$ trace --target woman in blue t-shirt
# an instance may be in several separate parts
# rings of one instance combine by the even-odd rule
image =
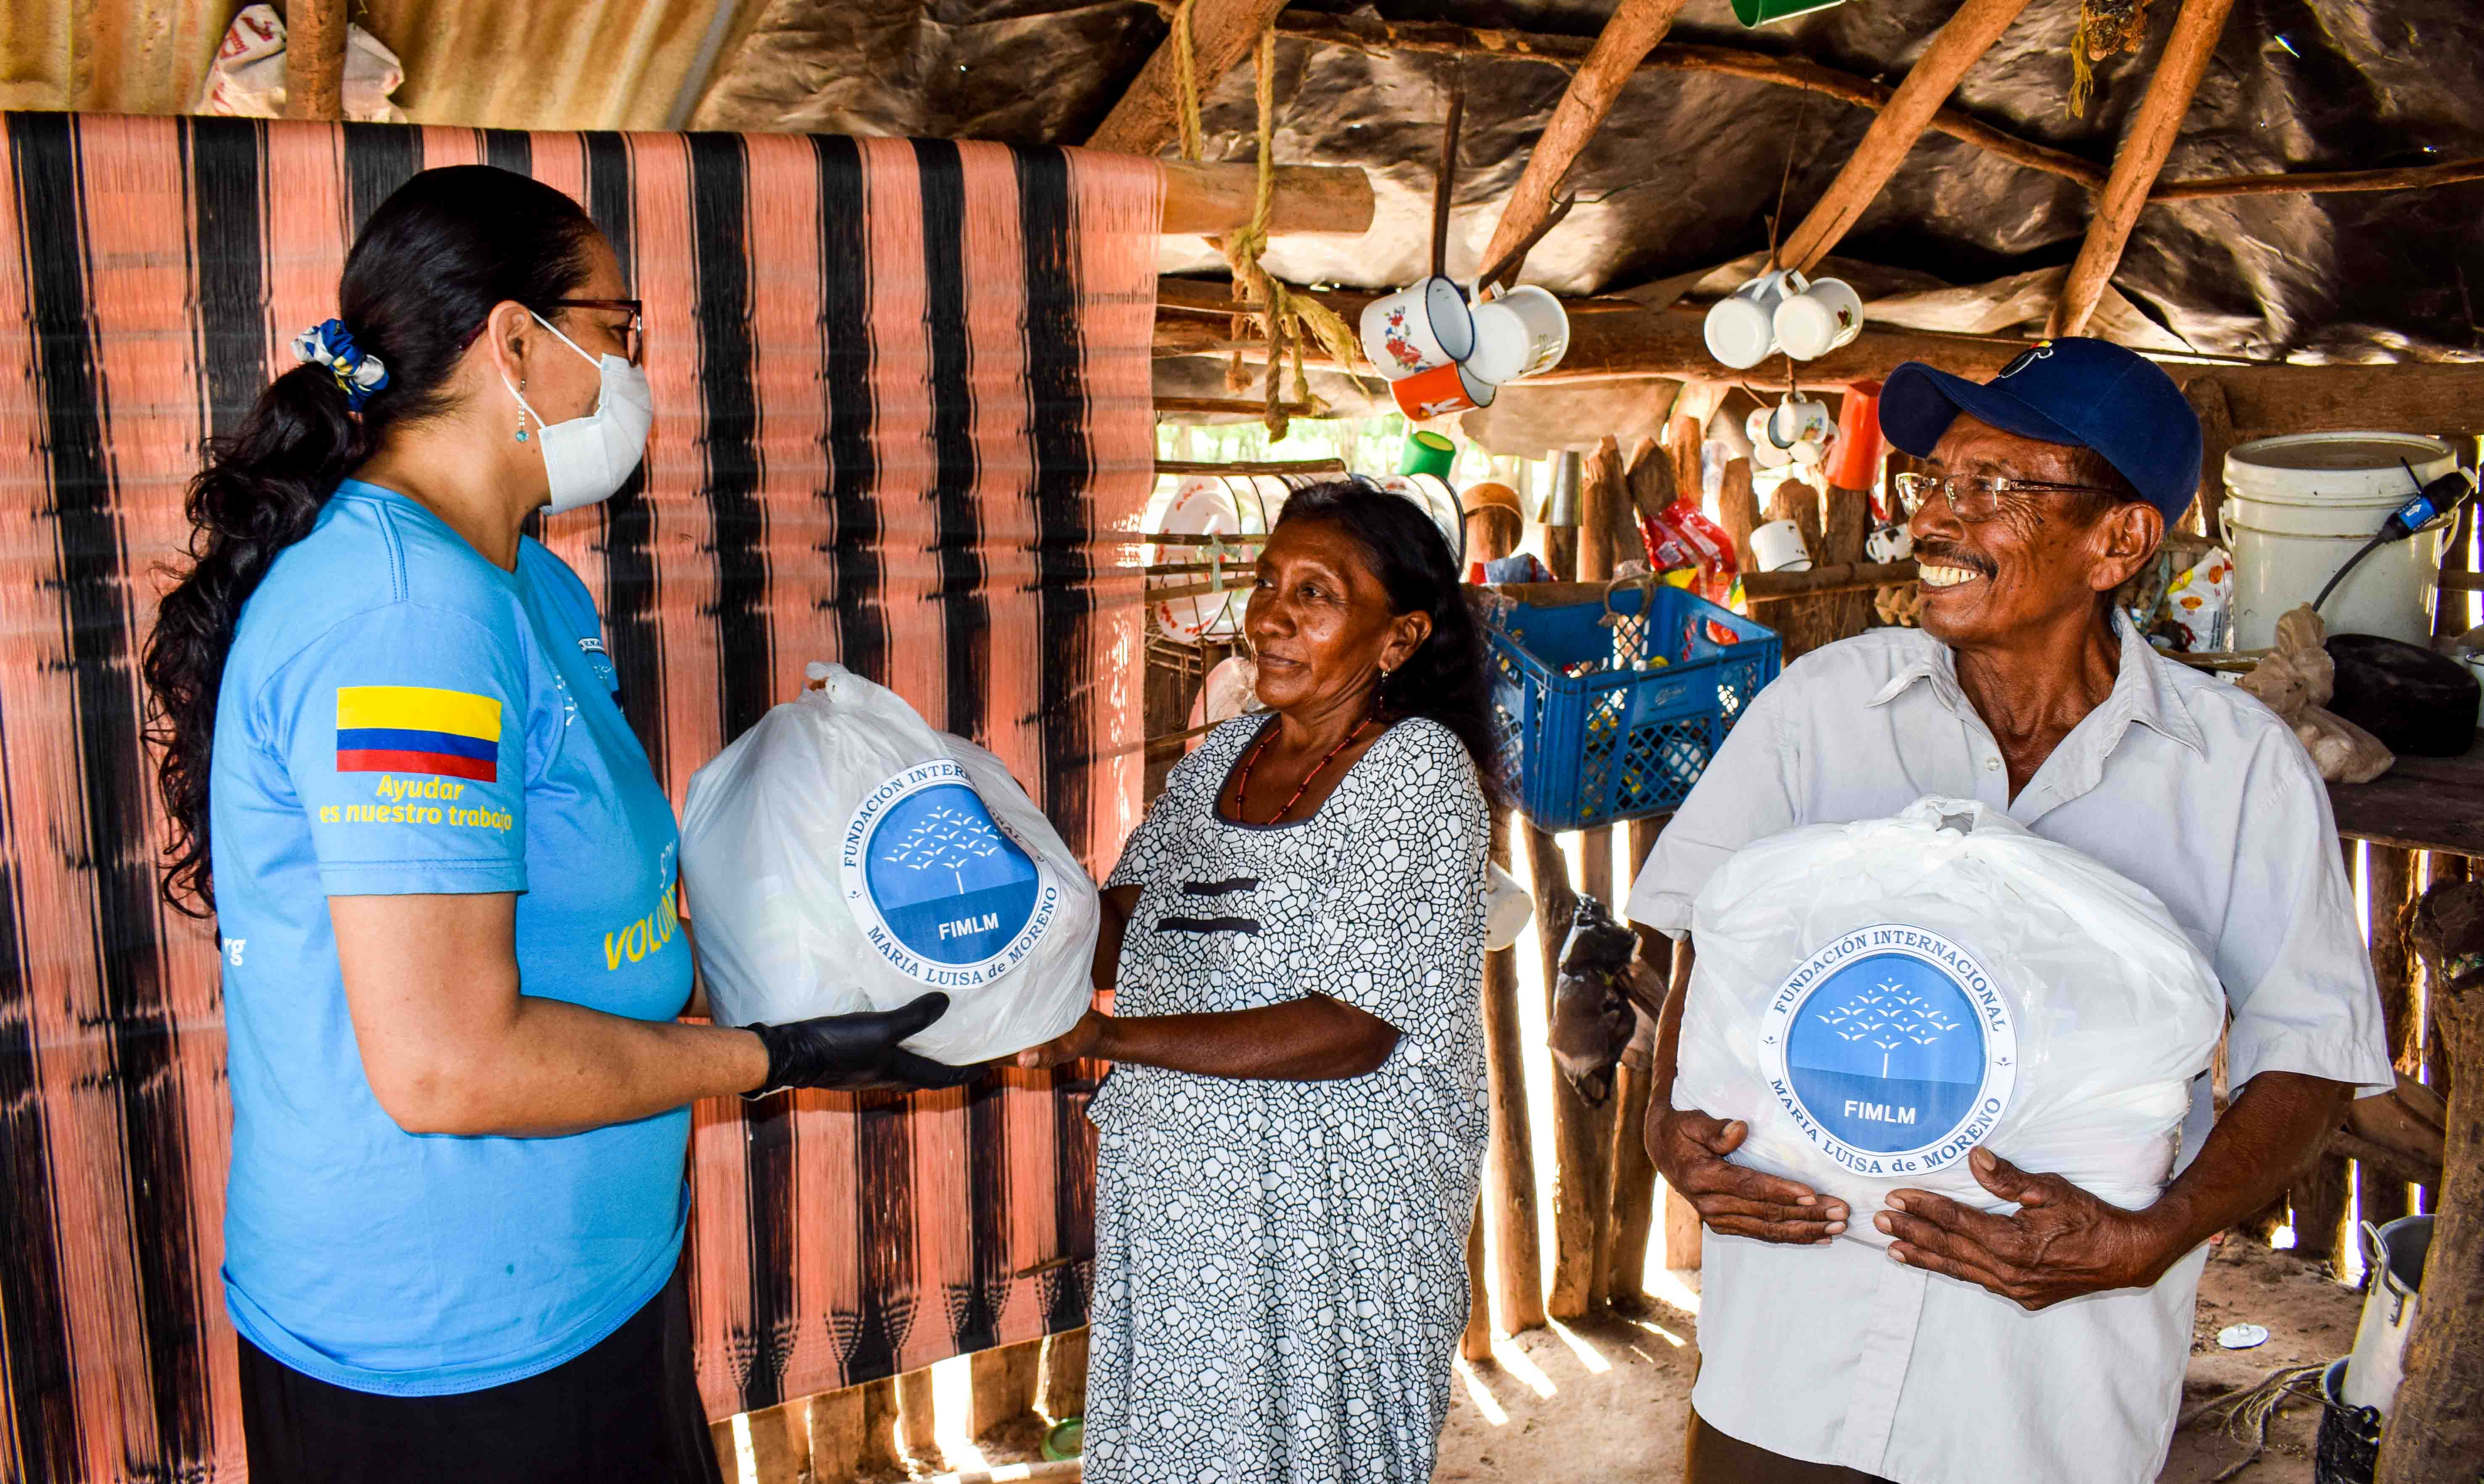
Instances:
[[[347,256],[336,317],[294,342],[303,364],[275,380],[192,484],[193,565],[166,598],[144,664],[160,714],[161,787],[176,840],[166,894],[217,915],[234,1115],[223,1277],[240,1345],[243,1414],[253,1480],[715,1480],[718,1473],[692,1377],[682,1252],[689,1102],[799,1087],[938,1086],[968,1076],[898,1046],[946,1009],[936,993],[897,1012],[737,1029],[702,1025],[679,899],[675,820],[622,711],[590,595],[558,557],[520,532],[529,515],[607,499],[637,467],[651,418],[639,315],[609,245],[574,201],[525,176],[478,165],[422,172],[377,208]]]

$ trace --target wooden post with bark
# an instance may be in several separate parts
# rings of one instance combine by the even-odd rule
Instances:
[[[2404,920],[2413,895],[2414,851],[2368,842],[2365,848],[2364,884],[2368,903],[2368,950],[2383,1010],[2386,1039],[2393,1064],[2402,1069],[2413,1067],[2417,1058],[2417,1019],[2413,998],[2413,967]],[[2378,1226],[2410,1213],[2409,1187],[2403,1179],[2361,1160],[2355,1167],[2358,1221]]]
[[[1621,0],[1584,60],[1578,67],[1530,153],[1480,261],[1492,265],[1530,237],[1551,213],[1556,189],[1608,114],[1620,93],[1648,52],[1661,40],[1685,0]]]
[[[1460,1342],[1460,1356],[1471,1363],[1490,1358],[1492,1339],[1484,1209],[1480,1200],[1471,1221],[1466,1255],[1470,1298],[1469,1315]]]
[[[2049,321],[2048,336],[2081,335],[2118,266],[2131,230],[2177,136],[2183,117],[2207,67],[2233,0],[2183,0],[2165,50],[2117,154],[2082,246],[2068,272]]]
[[[2484,885],[2453,880],[2429,890],[2414,915],[2413,940],[2433,975],[2432,1027],[2455,1070],[2448,1094],[2441,1199],[2415,1320],[2404,1354],[2404,1374],[2382,1441],[2375,1484],[2472,1484],[2484,1456],[2484,970],[2463,967],[2484,949]]]
[[[1609,1178],[1611,1206],[1603,1289],[1616,1306],[1636,1308],[1645,1302],[1643,1280],[1653,1229],[1657,1175],[1644,1142],[1644,1125],[1651,1098],[1653,1073],[1625,1060],[1616,1072]],[[1624,877],[1618,886],[1624,897],[1653,850],[1663,820],[1642,818],[1629,823]],[[1652,960],[1647,958],[1648,930],[1640,929],[1641,959],[1661,980],[1669,971],[1669,958]]]
[[[1150,57],[1096,130],[1086,140],[1087,148],[1151,156],[1178,136],[1179,64],[1175,39],[1169,36]],[[1197,90],[1202,98],[1247,54],[1282,7],[1283,0],[1201,0],[1193,9],[1189,21]]]
[[[297,120],[338,121],[343,119],[341,90],[348,41],[348,20],[345,0],[290,0],[286,7],[284,67],[286,94],[284,117]]]
[[[1865,211],[1930,123],[1964,73],[1992,47],[2029,0],[1964,0],[1932,39],[1871,125],[1837,176],[1804,219],[1786,237],[1777,256],[1780,263],[1809,272],[1826,256]]]
[[[1483,968],[1482,1013],[1492,1111],[1491,1135],[1484,1182],[1493,1292],[1502,1331],[1514,1335],[1544,1326],[1546,1320],[1537,1207],[1537,1186],[1526,1079],[1526,1044],[1520,1025],[1515,949],[1488,951]],[[1493,810],[1491,856],[1503,871],[1511,870],[1511,810]]]

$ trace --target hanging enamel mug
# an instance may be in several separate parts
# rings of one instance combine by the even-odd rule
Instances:
[[[1497,393],[1496,386],[1479,378],[1466,365],[1450,363],[1428,368],[1390,383],[1390,392],[1399,409],[1410,420],[1420,421],[1453,413],[1491,406]]]
[[[1566,313],[1552,293],[1533,285],[1522,285],[1487,302],[1478,302],[1473,310],[1473,350],[1466,364],[1482,379],[1498,385],[1550,369],[1564,356],[1570,337]]]
[[[1360,327],[1365,357],[1383,377],[1393,382],[1469,358],[1474,347],[1472,316],[1464,294],[1455,283],[1443,276],[1433,276],[1375,301],[1362,312]]]
[[[1796,270],[1779,270],[1755,278],[1711,307],[1704,322],[1704,338],[1710,354],[1728,368],[1744,369],[1757,364],[1777,349],[1774,321],[1778,308],[1789,294],[1800,294],[1808,285],[1804,276]]]
[[[1863,307],[1859,294],[1842,280],[1826,278],[1814,281],[1803,290],[1784,296],[1772,311],[1772,329],[1779,347],[1796,360],[1807,361],[1821,357],[1854,340],[1863,325]]]

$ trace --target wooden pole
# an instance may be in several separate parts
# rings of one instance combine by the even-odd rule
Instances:
[[[2472,973],[2436,985],[2433,1023],[2456,1070],[2448,1096],[2441,1198],[2416,1311],[2404,1355],[2404,1374],[2383,1437],[2375,1479],[2380,1484],[2464,1484],[2473,1479],[2484,1453],[2484,977]],[[2455,947],[2468,953],[2476,947],[2472,933],[2462,935]]]
[[[1179,65],[1175,38],[1169,36],[1146,63],[1101,124],[1085,142],[1089,148],[1134,154],[1154,154],[1178,137]],[[1198,0],[1190,18],[1196,86],[1202,98],[1247,54],[1282,6],[1282,0]]]
[[[934,1388],[929,1366],[900,1374],[895,1380],[898,1408],[898,1442],[901,1452],[925,1471],[935,1471],[942,1467],[942,1455],[936,1440]]]
[[[1586,58],[1594,43],[1582,38],[1498,30],[1482,31],[1440,21],[1387,20],[1366,14],[1344,15],[1290,9],[1281,14],[1276,25],[1280,36],[1320,44],[1502,61],[1520,61],[1574,67]],[[1684,70],[1719,74],[1797,89],[1875,111],[1886,108],[1894,92],[1889,86],[1798,57],[1780,56],[1746,49],[1667,41],[1657,46],[1638,64],[1638,71]],[[2016,164],[2075,181],[2092,191],[2103,185],[2105,170],[2071,153],[2012,136],[1955,108],[1943,107],[1933,115],[1930,127]]]
[[[2423,166],[2360,171],[2285,173],[2158,182],[2149,194],[2150,202],[2255,195],[2334,193],[2422,189],[2484,179],[2484,158],[2468,158]]]
[[[990,1347],[972,1354],[969,1361],[971,1389],[970,1435],[980,1440],[1002,1426],[1034,1414],[1040,1380],[1041,1337],[1031,1340]]]
[[[1755,560],[1750,544],[1751,531],[1760,524],[1760,514],[1753,486],[1752,466],[1748,459],[1733,459],[1726,464],[1718,499],[1720,525],[1735,541],[1739,570],[1742,574],[1746,595],[1755,575]]]
[[[1272,235],[1362,234],[1370,229],[1375,215],[1375,196],[1369,175],[1359,167],[1279,166],[1274,173],[1268,228]],[[1257,167],[1249,163],[1203,163],[1168,160],[1160,162],[1164,182],[1160,230],[1167,234],[1217,235],[1248,226],[1254,214]]]
[[[1554,1248],[1552,1277],[1546,1298],[1547,1312],[1552,1319],[1575,1320],[1590,1312],[1594,1272],[1609,1209],[1605,1174],[1608,1128],[1557,1069],[1550,1067],[1555,1159],[1552,1194]],[[1553,835],[1529,824],[1527,838],[1549,1018],[1561,953],[1578,903],[1565,859]]]
[[[1492,1131],[1485,1183],[1494,1293],[1502,1331],[1515,1335],[1546,1324],[1531,1126],[1526,1081],[1525,1039],[1520,1027],[1515,950],[1501,949],[1486,954],[1482,986],[1482,1012],[1492,1110]],[[1494,863],[1505,871],[1511,868],[1511,811],[1494,809],[1491,850]]]
[[[348,23],[344,0],[288,0],[285,17],[285,119],[336,121],[343,119],[341,88],[348,39]]]
[[[1966,71],[1992,47],[2028,0],[1965,0],[1936,34],[1867,131],[1843,169],[1804,220],[1786,237],[1777,256],[1781,263],[1810,272],[1862,215],[1927,128]]]
[[[1881,586],[1916,580],[1920,571],[1912,557],[1893,563],[1839,562],[1803,572],[1749,574],[1743,580],[1745,596],[1755,602],[1830,594],[1876,590]]]
[[[2417,1064],[2418,1055],[2413,999],[2413,966],[2403,920],[2413,893],[2414,851],[2381,845],[2367,845],[2364,851],[2365,891],[2368,901],[2368,951],[2384,1012],[2385,1036],[2394,1065],[2406,1069]],[[2407,1181],[2361,1160],[2355,1166],[2358,1221],[2377,1226],[2409,1213],[2410,1201]]]
[[[1048,1336],[1043,1342],[1038,1412],[1047,1420],[1054,1422],[1085,1414],[1090,1330],[1085,1326]]]
[[[884,1378],[807,1398],[811,1477],[818,1484],[844,1484],[903,1467],[895,1450],[896,1379]]]
[[[1514,187],[1480,261],[1496,263],[1527,238],[1552,210],[1556,189],[1611,109],[1621,90],[1639,64],[1668,30],[1684,0],[1621,0],[1588,53],[1574,73]]]
[[[2164,52],[2119,150],[2081,249],[2070,269],[2049,321],[2048,336],[2081,335],[2120,261],[2126,240],[2174,142],[2184,115],[2213,55],[2233,0],[2184,0]]]
[[[2235,442],[2231,411],[2222,387],[2210,376],[2194,377],[2184,385],[2184,394],[2199,418],[2202,436],[2202,466],[2198,491],[2183,527],[2221,545],[2224,540],[2221,508],[2224,496],[2223,470],[2227,454]]]
[[[1614,533],[1618,517],[1630,504],[1626,471],[1617,439],[1607,434],[1585,461],[1581,488],[1579,578],[1586,581],[1608,581],[1614,574],[1617,551]],[[1609,1308],[1612,1276],[1611,1244],[1613,1141],[1621,1102],[1622,1069],[1616,1068],[1613,1090],[1601,1108],[1585,1109],[1596,1166],[1585,1181],[1597,1205],[1585,1263],[1587,1282],[1585,1311],[1592,1313]],[[1620,917],[1620,904],[1615,896],[1610,825],[1581,831],[1580,889]]]
[[[1644,1127],[1652,1093],[1653,1072],[1625,1061],[1616,1073],[1610,1162],[1611,1213],[1603,1286],[1613,1304],[1640,1308],[1646,1299],[1643,1282],[1653,1230],[1657,1174],[1644,1142]],[[1654,849],[1663,822],[1660,819],[1642,819],[1630,822],[1622,890],[1625,894]],[[1669,959],[1650,964],[1660,977],[1668,971]],[[1642,929],[1642,958],[1647,952]]]
[[[1471,1363],[1491,1358],[1491,1333],[1489,1288],[1486,1268],[1486,1239],[1484,1211],[1480,1199],[1472,1218],[1466,1255],[1470,1298],[1469,1317],[1460,1340],[1460,1356]]]

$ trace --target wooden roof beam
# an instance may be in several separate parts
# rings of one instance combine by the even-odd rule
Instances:
[[[2105,187],[2096,199],[2093,217],[2048,322],[2048,335],[2068,336],[2082,334],[2117,266],[2129,235],[2179,131],[2182,119],[2212,57],[2233,0],[2184,0],[2166,46],[2116,157]]]
[[[1368,230],[1374,219],[1376,197],[1368,175],[1359,167],[1278,166],[1270,204],[1270,235],[1323,234],[1358,235]],[[1256,163],[1212,163],[1161,160],[1165,182],[1161,230],[1167,234],[1189,233],[1212,235],[1238,229],[1250,224],[1256,200]]]
[[[1575,73],[1530,154],[1480,259],[1483,264],[1497,263],[1533,234],[1552,210],[1554,191],[1610,111],[1622,88],[1669,28],[1685,0],[1622,0]]]
[[[1276,28],[1280,37],[1316,44],[1488,60],[1532,62],[1568,68],[1582,63],[1593,43],[1587,38],[1471,28],[1446,22],[1384,20],[1376,17],[1289,10],[1279,15]],[[1742,48],[1667,41],[1655,46],[1639,64],[1637,71],[1683,70],[1713,73],[1801,90],[1876,112],[1887,106],[1895,91],[1888,86],[1796,56],[1780,56]],[[2015,164],[2071,180],[2091,191],[2102,188],[2105,169],[2068,151],[2024,140],[1950,106],[1935,111],[1929,127]]]
[[[1988,51],[2029,0],[1963,0],[1895,91],[1835,179],[1800,224],[1783,239],[1777,258],[1783,264],[1809,272],[1831,251],[1874,201],[1968,69]]]
[[[2225,393],[2235,442],[2274,433],[2380,427],[2450,435],[2484,433],[2484,363],[2411,363],[2314,365],[2156,358],[2178,383],[2213,380]],[[1684,304],[1656,311],[1620,300],[1564,300],[1571,316],[1571,347],[1558,367],[1520,384],[1531,388],[1624,379],[1714,379],[1717,369],[1704,347],[1702,310]],[[2012,337],[1955,335],[1868,324],[1854,341],[1802,367],[1802,385],[1824,390],[1885,377],[1902,362],[1921,361],[1965,376],[1986,380],[2033,342]],[[1228,286],[1221,281],[1168,278],[1159,280],[1159,334],[1168,339],[1190,337],[1231,312]],[[1336,289],[1315,296],[1352,322],[1377,294]],[[1256,344],[1235,348],[1249,362],[1265,353]],[[1306,354],[1310,364],[1326,366],[1314,347]]]
[[[1088,148],[1153,156],[1178,136],[1178,67],[1174,38],[1169,36],[1152,54],[1100,125],[1086,141]],[[1190,20],[1198,91],[1202,97],[1246,55],[1282,8],[1284,0],[1196,0]]]

